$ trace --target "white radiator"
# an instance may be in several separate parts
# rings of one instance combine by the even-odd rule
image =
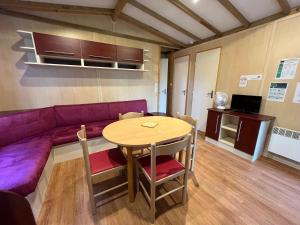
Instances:
[[[268,151],[295,161],[300,162],[300,132],[284,128],[278,127],[273,127],[272,133],[268,149]]]

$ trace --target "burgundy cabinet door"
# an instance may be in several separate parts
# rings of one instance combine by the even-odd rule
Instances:
[[[101,60],[116,61],[116,46],[114,45],[102,43],[95,42],[89,41],[81,41],[82,55],[83,59]]]
[[[222,113],[221,112],[217,112],[212,110],[209,110],[208,113],[207,123],[206,127],[206,131],[205,136],[206,136],[215,140],[218,140],[219,136],[221,121],[222,117]]]
[[[235,143],[235,148],[248,154],[253,155],[258,136],[260,125],[260,121],[247,118],[244,118],[240,117]]]
[[[132,48],[128,47],[121,46],[117,46],[117,61],[119,62],[132,63],[143,64],[143,49]]]
[[[81,53],[80,40],[76,39],[63,37],[52,35],[37,33],[33,33],[33,35],[37,52],[37,54],[41,55],[58,56],[62,57],[81,58]]]

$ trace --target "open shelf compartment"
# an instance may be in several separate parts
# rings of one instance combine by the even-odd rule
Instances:
[[[227,115],[225,113],[222,117],[221,128],[227,130],[234,132],[237,132],[238,125],[239,121],[239,117],[231,115]]]

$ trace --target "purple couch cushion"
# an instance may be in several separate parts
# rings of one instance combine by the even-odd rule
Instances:
[[[33,192],[35,189],[48,158],[51,150],[52,145],[51,136],[47,135],[24,139],[25,140],[0,148],[0,190],[7,190],[15,192],[25,196]]]
[[[93,104],[68,105],[56,106],[55,107],[55,116],[56,118],[57,126],[66,126],[82,124],[98,121],[106,120],[110,119],[108,111],[109,111],[109,108],[107,103],[95,103]]]
[[[53,107],[49,107],[47,108],[37,109],[19,113],[17,113],[0,117],[0,146],[4,146],[9,144],[23,139],[29,137],[48,131],[52,129],[57,125],[55,120]]]
[[[80,129],[80,125],[73,125],[71,126],[59,127],[54,130],[53,141],[53,145],[59,145],[68,143],[78,141],[77,134],[77,133]],[[104,121],[88,123],[85,124],[88,138],[91,138],[98,137],[102,136],[102,131],[104,127],[111,123],[115,121],[116,120],[104,120]]]
[[[110,118],[114,120],[118,120],[119,114],[119,113],[123,114],[129,112],[139,112],[144,111],[145,115],[148,111],[147,110],[147,104],[146,100],[135,100],[131,101],[115,102],[109,103],[109,106]]]

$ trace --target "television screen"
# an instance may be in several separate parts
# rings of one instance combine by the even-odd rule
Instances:
[[[232,96],[231,107],[232,110],[241,112],[252,113],[259,113],[262,97],[262,96],[241,95],[239,95],[233,94]]]

